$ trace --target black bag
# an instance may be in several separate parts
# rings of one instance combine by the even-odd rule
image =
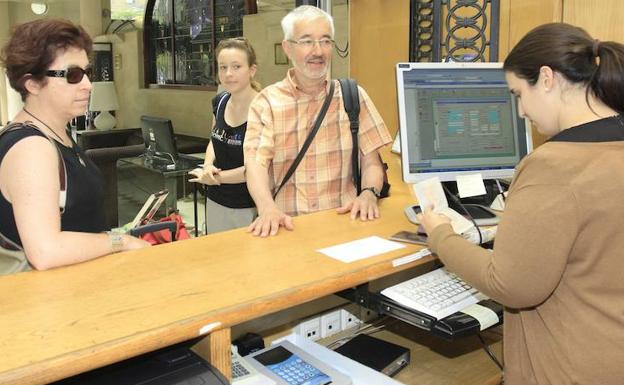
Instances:
[[[359,147],[358,142],[359,120],[360,107],[357,83],[355,79],[339,79],[343,96],[344,105],[350,121],[353,144],[352,159],[352,164],[354,181],[358,196],[361,192],[361,171],[359,165]],[[383,185],[378,198],[387,198],[390,194],[390,186],[387,174],[388,165],[382,159],[380,154],[379,157],[384,169]]]

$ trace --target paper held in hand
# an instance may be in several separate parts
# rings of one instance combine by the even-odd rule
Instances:
[[[440,181],[438,177],[434,177],[412,185],[420,206],[424,213],[433,208],[434,213],[442,214],[448,217],[451,221],[451,225],[457,234],[462,234],[473,227],[473,223],[469,220],[449,207],[448,202],[445,195]]]

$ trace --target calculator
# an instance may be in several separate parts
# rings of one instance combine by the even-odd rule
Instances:
[[[300,348],[288,341],[283,341],[272,346],[251,354],[247,357],[250,364],[255,367],[258,371],[275,380],[277,384],[286,385],[351,385],[350,378],[304,351]]]

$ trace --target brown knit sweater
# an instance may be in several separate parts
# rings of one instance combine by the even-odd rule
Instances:
[[[452,231],[450,225],[439,226],[429,235],[430,246],[447,267],[488,296],[506,306],[504,332],[505,377],[507,385],[586,384],[624,385],[624,127],[618,119],[607,118],[565,130],[540,147],[521,162],[509,192],[504,215],[499,226],[493,253],[468,243]]]

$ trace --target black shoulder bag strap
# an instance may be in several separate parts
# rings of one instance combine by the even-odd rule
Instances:
[[[352,136],[353,147],[352,152],[352,171],[354,184],[357,191],[358,196],[361,192],[361,172],[359,162],[359,144],[358,139],[360,106],[359,97],[359,90],[355,79],[339,79],[343,96],[344,106],[350,121],[350,128]],[[380,155],[380,161],[384,170],[384,179],[382,188],[379,194],[379,198],[384,198],[389,196],[390,185],[388,181],[386,172],[388,167],[383,161]]]
[[[360,106],[359,99],[359,95],[357,83],[354,79],[339,79],[343,96],[344,105],[350,121],[350,128],[353,142],[352,155],[352,172],[355,186],[357,191],[358,196],[361,192],[361,176],[359,164],[359,145],[358,141],[359,121]]]
[[[334,81],[330,79],[330,88],[312,129],[305,141],[301,149],[285,175],[281,183],[274,193],[272,198],[274,199],[286,183],[291,177],[308,149],[320,126],[325,116],[334,93]]]

